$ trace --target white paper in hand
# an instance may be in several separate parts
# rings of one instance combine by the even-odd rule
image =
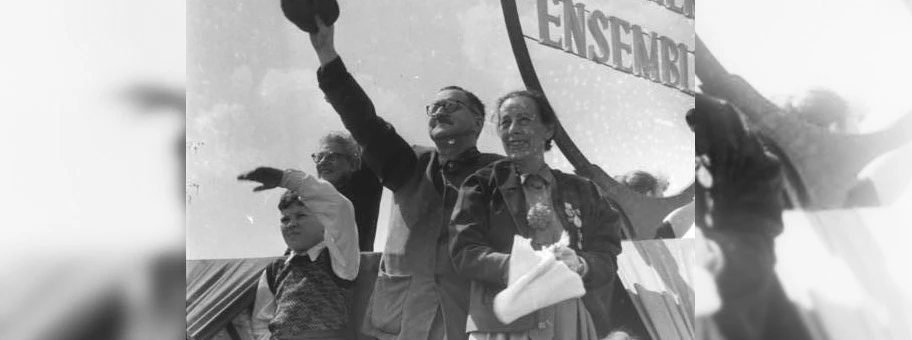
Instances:
[[[581,277],[561,262],[556,261],[552,251],[548,249],[540,251],[534,251],[530,244],[530,240],[515,235],[510,261],[510,269],[508,286],[495,297],[493,307],[495,314],[500,322],[508,324],[532,312],[566,300],[583,296],[585,292]]]

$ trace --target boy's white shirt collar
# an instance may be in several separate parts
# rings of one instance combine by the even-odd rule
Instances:
[[[287,265],[296,255],[308,255],[311,261],[311,262],[315,262],[318,258],[320,254],[327,246],[325,241],[321,241],[321,242],[315,245],[306,251],[302,252],[292,250],[285,262]]]

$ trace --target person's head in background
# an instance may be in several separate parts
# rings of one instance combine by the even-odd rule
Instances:
[[[645,171],[635,170],[623,175],[618,178],[618,182],[636,192],[651,197],[663,197],[663,193],[667,189],[668,183],[663,179],[653,175]]]
[[[281,231],[283,238],[289,249],[298,252],[306,251],[324,240],[324,227],[317,219],[312,211],[303,202],[297,193],[290,191],[286,191],[282,196],[278,205],[281,215]]]
[[[318,177],[319,177],[333,184],[337,189],[343,187],[350,179],[354,173],[360,169],[361,165],[361,154],[359,145],[356,142],[349,134],[342,132],[334,131],[325,135],[319,140],[318,151],[311,155],[316,166]]]
[[[857,117],[852,116],[848,102],[841,96],[833,90],[822,88],[812,88],[786,98],[781,105],[784,111],[789,114],[793,115],[810,124],[835,132],[857,132]]]

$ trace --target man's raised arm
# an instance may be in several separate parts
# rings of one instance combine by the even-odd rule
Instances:
[[[317,73],[320,88],[341,119],[345,127],[362,147],[364,160],[373,171],[378,175],[385,186],[392,190],[398,190],[410,177],[411,171],[417,162],[417,157],[410,146],[395,130],[390,124],[377,115],[373,103],[345,66],[334,47],[334,27],[325,25],[318,16],[316,20],[318,31],[310,34],[310,39],[321,65]]]

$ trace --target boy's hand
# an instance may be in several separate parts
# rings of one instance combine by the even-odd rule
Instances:
[[[259,167],[254,170],[240,175],[236,178],[240,180],[254,181],[263,184],[253,189],[254,192],[266,190],[278,187],[280,185],[284,175],[284,171],[279,169],[268,167]]]

